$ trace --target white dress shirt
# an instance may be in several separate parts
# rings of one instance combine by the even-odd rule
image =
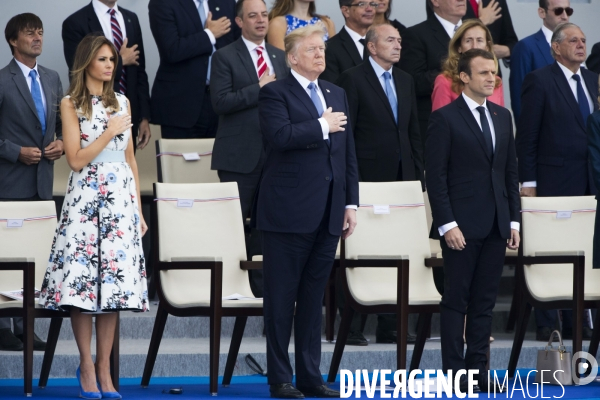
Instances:
[[[214,47],[216,43],[216,39],[213,33],[208,29],[204,29],[204,30],[207,34],[213,46],[213,54],[215,50]],[[209,9],[208,2],[210,0],[205,0],[203,4],[204,11],[207,18],[210,11]],[[200,0],[193,0],[195,6],[198,8],[200,4]],[[202,21],[205,25],[206,25],[206,21]],[[233,24],[236,21],[232,21]]]
[[[442,25],[444,29],[447,33],[451,39],[454,35],[455,31],[462,25],[462,20],[461,20],[456,24],[444,19],[441,17],[436,13],[433,13]]]
[[[572,80],[573,75],[579,75],[583,89],[585,93],[591,113],[593,112],[593,104],[591,96],[588,90],[582,75],[581,74],[581,69],[578,69],[575,74],[569,69],[563,65],[559,62],[557,62],[558,65],[562,70],[576,100],[579,102],[577,91],[577,83],[573,78]],[[537,181],[522,182],[522,187],[537,187]]]
[[[393,76],[393,66],[388,70],[386,70],[382,67],[371,57],[368,58],[381,84],[385,94],[386,90],[385,79],[382,75],[386,72],[389,72],[391,76],[390,82],[393,93],[397,100],[397,95],[395,86],[395,82]]]
[[[275,73],[274,69],[267,51],[266,45],[264,39],[260,46],[248,40],[242,36],[242,39],[248,50],[252,59],[254,67],[258,77],[258,67],[257,63],[258,59],[258,52],[256,51],[259,46],[263,47],[262,53],[268,69],[270,75]]]
[[[114,43],[111,24],[111,16],[109,12],[112,9],[107,6],[98,0],[92,0],[92,5],[100,23],[105,37]],[[116,3],[114,7],[115,12],[115,16],[119,25],[124,40],[127,37],[125,24],[124,19],[122,14],[119,10]]]
[[[545,38],[549,45],[550,45],[552,36],[553,35],[553,31],[548,28],[544,25],[543,24],[541,29],[545,37]]]
[[[473,115],[480,129],[482,129],[481,120],[481,115],[477,109],[480,106],[485,108],[486,115],[490,129],[492,138],[492,142],[494,151],[495,151],[495,145],[496,141],[495,130],[493,122],[490,111],[487,107],[487,100],[481,105],[463,93],[462,95]],[[440,236],[444,236],[448,231],[458,226],[458,224],[454,221],[438,227],[438,231]],[[520,222],[511,221],[510,225],[512,229],[519,231],[520,229]]]
[[[352,39],[362,59],[364,51],[364,46],[360,41],[360,39],[365,39],[365,36],[362,36],[348,27],[346,24],[344,27]]]
[[[29,89],[31,93],[32,78],[28,75],[32,69],[15,59],[18,66],[19,66],[23,73]],[[33,69],[37,72],[36,78],[37,76],[36,80],[39,86],[43,104],[44,110],[46,116],[48,115],[47,108],[46,100],[43,88],[40,79],[37,62]]]

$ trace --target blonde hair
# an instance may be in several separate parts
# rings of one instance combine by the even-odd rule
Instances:
[[[288,59],[288,55],[296,52],[299,45],[301,41],[309,37],[314,35],[318,35],[322,38],[324,33],[322,27],[315,25],[310,25],[294,30],[287,35],[284,39],[284,44],[286,56],[286,62],[291,69],[291,66]]]
[[[95,58],[101,47],[108,45],[112,52],[115,62],[115,66],[110,81],[103,82],[103,88],[101,97],[104,107],[110,112],[119,109],[119,104],[113,88],[116,72],[116,67],[118,56],[116,49],[110,40],[103,36],[91,35],[86,35],[79,44],[76,50],[73,67],[71,74],[71,82],[67,93],[73,101],[76,111],[89,120],[92,114],[92,102],[91,95],[86,85],[86,70]]]
[[[461,45],[462,39],[468,30],[478,27],[484,30],[486,38],[487,50],[493,54],[493,40],[489,29],[478,19],[469,19],[461,25],[454,35],[449,44],[448,56],[444,61],[442,65],[442,74],[452,82],[451,88],[454,93],[459,94],[461,93],[464,85],[460,78],[458,71],[458,62],[461,56],[458,50]],[[496,79],[495,88],[498,88],[501,84],[501,79],[497,76]],[[498,62],[496,57],[494,54],[494,60],[496,65],[496,69],[498,72]]]

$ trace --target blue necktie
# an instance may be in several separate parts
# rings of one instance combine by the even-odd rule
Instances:
[[[590,115],[590,110],[588,101],[584,90],[581,81],[581,77],[576,74],[571,77],[577,82],[577,97],[580,111],[583,117],[584,125],[587,123],[588,116]]]
[[[398,104],[391,85],[391,74],[388,72],[384,72],[383,76],[385,81],[385,89],[387,97],[393,112],[394,118],[396,123],[398,123]]]
[[[199,0],[199,3],[198,10],[203,28],[205,28],[207,18],[204,7],[204,2],[207,0]],[[210,56],[208,62],[207,78],[207,82],[211,81],[210,80],[211,70],[211,62],[212,56]],[[214,45],[213,47],[213,53],[214,51]]]
[[[41,124],[42,135],[45,135],[46,129],[46,119],[45,112],[42,99],[41,90],[39,85],[37,81],[37,70],[31,70],[29,74],[31,78],[31,92],[39,119]]]
[[[317,110],[319,117],[321,117],[323,113],[324,112],[322,103],[320,97],[318,96],[317,87],[312,81],[308,86],[308,88],[310,91],[310,97]],[[325,140],[329,146],[329,139]]]

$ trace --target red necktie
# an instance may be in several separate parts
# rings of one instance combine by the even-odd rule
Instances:
[[[113,38],[113,42],[116,48],[119,53],[123,43],[123,37],[121,29],[118,21],[116,18],[116,12],[114,9],[110,9],[109,11],[111,18],[111,27]],[[124,65],[122,68],[121,75],[119,83],[120,91],[124,95],[126,91],[126,73]]]
[[[258,78],[260,79],[264,74],[266,72],[267,66],[266,62],[263,56],[263,47],[261,46],[257,46],[256,51],[258,55],[257,64]]]
[[[479,18],[479,9],[478,1],[476,0],[470,0],[470,3],[473,9],[474,13],[477,19],[478,18]]]

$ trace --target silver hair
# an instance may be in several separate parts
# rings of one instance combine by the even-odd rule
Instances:
[[[302,28],[296,29],[291,32],[285,36],[284,40],[284,44],[286,56],[286,61],[287,65],[291,68],[288,56],[290,54],[295,54],[301,41],[311,36],[319,34],[322,38],[324,34],[324,28],[318,25],[309,25]]]
[[[561,43],[565,39],[566,35],[564,31],[569,28],[576,28],[582,30],[579,26],[575,24],[570,22],[566,22],[558,25],[555,29],[552,36],[551,41],[551,54],[553,58],[556,58],[556,54],[552,46],[553,43]]]

